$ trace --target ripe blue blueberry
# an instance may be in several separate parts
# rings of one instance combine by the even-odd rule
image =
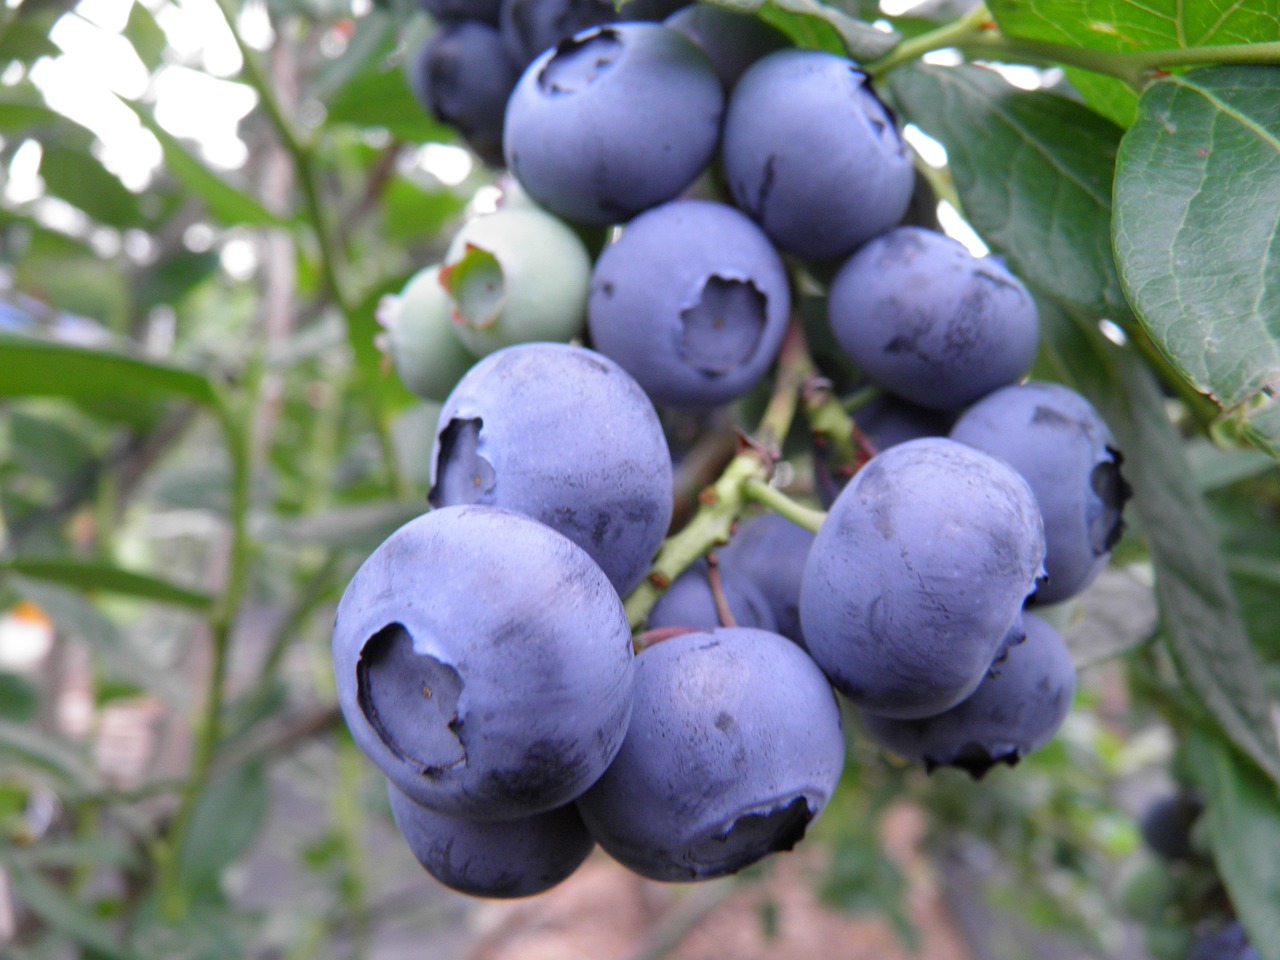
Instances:
[[[642,579],[669,525],[673,507],[672,468],[664,434],[650,400],[626,372],[608,358],[584,348],[560,344],[533,343],[511,347],[488,356],[464,376],[442,406],[433,447],[431,505],[482,503],[518,511],[549,525],[578,544],[601,566],[619,593],[625,594]]]
[[[1039,324],[1036,306],[1024,286],[996,258],[974,258],[960,242],[939,233],[916,227],[901,227],[866,244],[840,268],[831,286],[828,304],[831,328],[844,350],[868,376],[902,398],[937,409],[957,409],[1025,375],[1038,347]]]
[[[547,891],[569,877],[579,867],[595,846],[573,804],[530,817],[506,821],[478,821],[444,815],[417,804],[389,783],[388,794],[395,824],[415,857],[432,877],[455,891],[477,897],[507,899],[532,896]]]
[[[759,228],[734,207],[709,201],[681,199],[650,210],[632,220],[598,258],[592,275],[588,306],[588,324],[594,346],[629,370],[657,405],[697,409],[722,404],[743,395],[766,374],[781,345],[790,307],[790,291],[783,262]]]
[[[740,77],[726,106],[722,147],[724,171],[736,203],[756,220],[780,248],[807,258],[829,260],[845,257],[861,244],[897,225],[907,210],[915,184],[912,161],[894,118],[869,87],[867,75],[845,58],[814,50],[779,50],[760,59]]]
[[[864,710],[907,720],[940,713],[970,695],[1009,640],[1025,601],[1043,570],[1044,538],[1041,516],[1030,488],[1011,466],[946,438],[926,438],[905,442],[871,458],[835,500],[810,550],[801,588],[800,613],[806,647],[838,689]]]
[[[454,126],[466,142],[487,164],[500,165],[503,157],[502,134],[506,103],[519,75],[518,67],[507,58],[497,28],[479,20],[457,20],[443,23],[429,36],[417,53],[411,69],[412,88],[419,102],[440,121]]]
[[[353,577],[338,606],[332,649],[339,703],[354,740],[402,793],[440,813],[477,819],[513,819],[545,812],[575,799],[604,771],[622,742],[630,714],[634,662],[630,632],[620,599],[599,567],[576,544],[542,524],[518,514],[488,506],[460,506],[435,510],[404,525],[375,550]]]
[[[1034,603],[1056,603],[1076,595],[1091,583],[1106,564],[1123,531],[1123,507],[1132,492],[1120,472],[1121,457],[1107,424],[1085,398],[1062,384],[1033,382],[999,389],[977,402],[960,416],[950,433],[951,438],[996,456],[1012,465],[1027,481],[1036,496],[1045,525],[1047,581],[1037,589]]]
[[[708,565],[705,559],[700,559],[678,576],[654,606],[648,619],[650,629],[677,627],[711,629],[724,625],[710,582]],[[768,599],[757,586],[745,576],[720,566],[719,571],[722,594],[735,625],[773,631],[777,627]]]
[[[799,613],[799,599],[804,568],[816,534],[777,514],[768,513],[745,520],[734,532],[729,543],[720,553],[721,566],[726,576],[736,580],[742,578],[757,587],[765,597],[776,623],[777,632],[802,645],[803,641]]]
[[[943,765],[963,769],[977,779],[1001,761],[1011,766],[1052,739],[1068,713],[1075,690],[1076,675],[1069,651],[1058,632],[1037,616],[1027,613],[1024,617],[1025,640],[1011,646],[969,697],[942,713],[918,719],[891,719],[864,712],[863,718],[869,732],[883,745],[905,759],[925,765],[930,770]]]
[[[682,33],[657,24],[634,22],[601,27],[576,34],[534,60],[519,79],[508,103],[504,133],[507,167],[538,204],[570,221],[587,225],[619,223],[650,207],[672,199],[693,182],[711,160],[717,144],[724,97],[721,85],[705,54]]]
[[[843,764],[844,746],[838,702],[823,675],[798,646],[776,634],[747,628],[724,628],[685,634],[652,645],[637,657],[635,710],[623,747],[605,775],[577,802],[589,832],[611,856],[640,875],[659,881],[705,880],[733,873],[775,851],[791,849],[833,793]]]
[[[756,61],[767,54],[791,45],[790,40],[779,30],[755,16],[701,3],[695,3],[684,7],[666,19],[664,24],[683,33],[699,45],[707,55],[726,90],[731,90],[741,75]]]
[[[620,5],[611,0],[503,0],[500,20],[504,38],[509,54],[523,66],[543,52],[584,29],[620,21],[646,21],[661,20],[688,3],[688,0],[628,0]]]

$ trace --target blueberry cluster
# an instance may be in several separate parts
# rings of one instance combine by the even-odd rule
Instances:
[[[1110,430],[1084,398],[1057,383],[1024,382],[1038,345],[1039,319],[1028,290],[994,257],[976,257],[945,235],[903,223],[915,188],[913,165],[895,119],[849,59],[796,48],[758,19],[687,3],[661,23],[640,18],[663,4],[555,0],[452,3],[426,3],[441,25],[422,56],[425,98],[484,157],[503,156],[521,198],[464,224],[440,263],[424,269],[384,311],[392,357],[406,385],[443,403],[433,442],[429,512],[392,535],[362,566],[341,601],[332,645],[342,708],[356,740],[389,779],[395,820],[421,863],[443,883],[476,896],[525,896],[548,888],[570,874],[596,844],[640,875],[669,882],[724,876],[798,841],[837,786],[845,749],[838,692],[859,709],[866,731],[893,753],[929,768],[955,765],[976,777],[1038,749],[1058,731],[1072,700],[1076,674],[1063,638],[1033,608],[1075,597],[1099,574],[1120,534],[1127,490]],[[769,376],[794,314],[794,273],[831,277],[825,305],[832,342],[881,396],[862,416],[862,467],[814,447],[814,491],[830,510],[816,533],[773,513],[746,517],[670,583],[647,615],[648,641],[636,655],[624,600],[642,585],[673,524],[673,462],[659,409],[697,414],[741,399]],[[465,74],[488,62],[486,81],[516,63],[496,110]],[[459,54],[463,27],[506,56]],[[609,226],[608,242],[593,260],[582,235]],[[460,67],[447,81],[434,45],[452,48]],[[449,114],[444,99],[478,112]]]

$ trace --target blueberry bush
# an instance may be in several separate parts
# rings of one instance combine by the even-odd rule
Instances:
[[[479,956],[472,918],[488,901],[529,898],[534,911],[604,875],[632,876],[672,909],[618,956],[673,957],[702,920],[798,861],[816,909],[873,919],[907,953],[929,938],[913,892],[941,889],[965,957],[1280,958],[1280,13],[1263,3],[970,0],[14,0],[0,13],[0,954],[15,960],[294,957]],[[767,892],[757,915],[762,951],[789,943]],[[904,810],[923,822],[909,869],[892,834]]]

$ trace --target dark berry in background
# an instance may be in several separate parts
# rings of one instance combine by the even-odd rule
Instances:
[[[590,833],[611,856],[640,875],[659,881],[695,881],[732,874],[775,851],[791,849],[833,793],[844,761],[844,744],[838,703],[825,677],[798,646],[777,634],[745,628],[725,628],[685,634],[652,645],[637,657],[636,706],[623,748],[604,776],[577,803]]]
[[[716,150],[724,98],[721,85],[705,54],[682,33],[653,23],[621,23],[582,32],[540,55],[522,74],[508,102],[504,135],[507,166],[534,200],[563,218],[586,226],[623,222],[643,210],[676,197],[705,169]]]
[[[584,29],[620,21],[660,21],[687,4],[688,0],[630,0],[619,7],[611,0],[502,0],[500,20],[504,41],[510,57],[523,66],[545,51]]]
[[[681,408],[711,407],[740,397],[764,377],[777,354],[786,326],[790,304],[789,284],[782,260],[753,221],[731,206],[703,200],[680,200],[649,210],[624,227],[620,237],[603,250],[594,268],[588,302],[588,324],[595,347],[621,364],[634,376],[656,404]]]
[[[440,20],[462,19],[481,20],[497,27],[502,0],[419,0],[421,8],[433,17]]]
[[[506,56],[497,28],[477,20],[460,20],[443,23],[429,36],[417,53],[411,69],[412,88],[419,102],[440,121],[456,128],[466,143],[489,165],[501,165],[503,158],[502,135],[506,103],[519,75],[518,67]]]
[[[484,505],[440,508],[407,523],[379,546],[354,575],[338,606],[332,649],[339,703],[355,742],[399,790],[416,802],[444,814],[477,819],[513,819],[545,812],[572,801],[605,770],[622,742],[630,715],[634,660],[629,627],[620,599],[601,570],[580,547],[551,528],[518,514]]]
[[[996,258],[976,258],[959,242],[942,234],[916,227],[901,227],[866,244],[840,268],[831,286],[828,304],[831,329],[842,347],[866,375],[890,391],[923,406],[957,410],[996,389],[1015,382],[1029,370],[1040,340],[1037,308],[1024,286]]]
[[[815,50],[781,50],[761,58],[739,78],[725,111],[722,148],[724,172],[737,205],[747,212],[783,250],[818,261],[847,257],[858,246],[899,224],[908,207],[915,184],[912,160],[892,115],[869,87],[866,75],[847,59]]]
[[[1203,812],[1203,802],[1194,794],[1177,792],[1155,800],[1144,812],[1139,823],[1140,833],[1150,849],[1164,859],[1172,861],[1185,860],[1193,857],[1192,830],[1197,820]]]
[[[800,611],[806,647],[840,691],[862,709],[897,718],[912,719],[939,714],[971,694],[1016,631],[1016,621],[1043,568],[1044,533],[1034,496],[1022,477],[1001,461],[943,437],[904,442],[872,458],[837,497],[810,550],[801,588]]]

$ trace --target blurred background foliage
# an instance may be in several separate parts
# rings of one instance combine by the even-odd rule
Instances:
[[[357,565],[392,529],[423,510],[434,410],[401,387],[374,345],[377,301],[440,256],[460,218],[494,206],[496,178],[416,103],[404,78],[405,60],[432,26],[411,0],[12,0],[0,8],[0,665],[0,956],[34,958],[447,957],[536,956],[512,931],[560,923],[568,957],[575,930],[592,931],[581,889],[503,910],[447,893],[422,873],[392,831],[381,779],[350,743],[337,713],[327,650],[334,602]],[[689,892],[621,879],[601,858],[586,881],[612,893],[613,933],[581,956],[726,956],[697,931],[721,916],[745,937],[734,956],[1161,957],[1186,957],[1192,936],[1240,912],[1280,918],[1280,811],[1256,743],[1213,720],[1168,635],[1180,601],[1154,597],[1151,525],[1141,515],[1100,585],[1058,616],[1083,670],[1077,705],[1060,737],[1016,770],[999,769],[982,782],[902,768],[870,747],[850,715],[851,753],[841,790],[797,857]],[[1038,372],[1091,386],[1095,398],[1127,382],[1129,460],[1180,477],[1166,535],[1181,538],[1189,583],[1201,548],[1225,565],[1249,643],[1229,650],[1230,667],[1280,694],[1280,478],[1270,457],[1208,433],[1195,405],[1077,335],[1069,323],[1055,325]],[[1205,805],[1187,857],[1163,861],[1144,845],[1137,821],[1151,801],[1189,791]],[[836,930],[822,954],[803,953],[803,930]],[[1234,706],[1265,724],[1273,701]]]

